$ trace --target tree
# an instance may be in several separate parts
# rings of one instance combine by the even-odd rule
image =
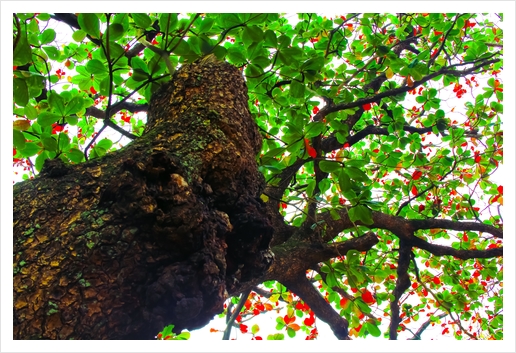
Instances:
[[[456,338],[502,339],[503,187],[491,178],[503,161],[503,84],[498,75],[503,70],[501,15],[487,17],[474,14],[347,14],[332,18],[300,13],[295,24],[280,14],[17,14],[13,14],[14,64],[14,165],[26,164],[25,181],[14,184],[14,339],[152,339],[165,325],[174,324],[174,332],[202,327],[216,314],[227,313],[229,326],[249,332],[242,319],[274,309],[281,300],[288,314],[278,318],[278,328],[291,336],[306,331],[308,340],[317,337],[316,319],[327,322],[339,339],[382,335],[381,319],[390,318],[384,337],[395,340],[401,331],[409,330],[417,340],[427,326],[443,322],[443,333],[453,331]],[[73,29],[72,41],[58,47],[51,24],[58,21]],[[106,132],[110,130],[134,141],[121,148]],[[449,93],[455,95],[451,108],[444,104]],[[136,112],[147,112],[147,119],[138,118]],[[258,340],[256,326],[250,332]]]

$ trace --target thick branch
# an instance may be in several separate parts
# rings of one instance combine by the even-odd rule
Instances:
[[[391,312],[391,322],[389,326],[389,340],[397,340],[397,330],[398,326],[401,321],[399,310],[399,300],[401,296],[410,286],[410,280],[408,275],[408,271],[410,260],[411,246],[400,240],[400,246],[397,273],[398,277],[396,281],[396,285],[393,294],[394,297],[390,304]]]
[[[349,324],[347,320],[339,315],[333,308],[321,295],[303,273],[294,278],[290,279],[291,280],[281,282],[291,291],[300,297],[304,302],[308,304],[317,317],[329,325],[337,338],[341,340],[350,340],[348,330]]]

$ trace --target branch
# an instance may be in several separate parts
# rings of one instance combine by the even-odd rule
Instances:
[[[306,277],[305,272],[290,280],[282,282],[289,290],[297,295],[306,303],[319,319],[328,324],[337,338],[340,340],[350,340],[348,328],[349,324],[347,320],[339,315],[328,302],[324,299],[320,293]]]
[[[230,335],[232,327],[233,324],[239,314],[249,295],[251,291],[250,289],[245,291],[241,294],[239,302],[235,309],[235,310],[229,319],[227,323],[227,325],[223,335],[223,340],[229,340]]]
[[[409,340],[421,340],[421,335],[432,322],[433,321],[429,319],[424,323],[423,323],[419,329],[414,333],[413,332],[413,337],[408,339]],[[439,315],[436,317],[440,319],[445,317],[448,315],[447,313],[444,313]]]
[[[397,340],[397,330],[401,320],[399,310],[399,300],[401,296],[410,286],[410,280],[408,275],[408,271],[410,260],[411,246],[400,239],[400,246],[397,273],[398,276],[393,294],[394,297],[390,304],[391,312],[391,321],[389,327],[389,340]]]
[[[342,288],[337,286],[335,286],[331,288],[332,290],[338,293],[343,297],[352,302],[354,302],[356,298],[348,293]],[[325,283],[326,281],[327,274],[319,270],[321,266],[318,266],[318,269],[316,269],[317,273],[321,276],[321,278]],[[373,320],[375,321],[379,320],[376,317],[369,313],[363,313],[364,315]]]

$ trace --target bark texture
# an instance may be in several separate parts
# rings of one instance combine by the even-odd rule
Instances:
[[[14,185],[14,284],[14,339],[152,339],[165,325],[173,323],[177,331],[202,327],[223,309],[224,299],[245,281],[262,276],[272,264],[273,256],[269,246],[274,231],[266,209],[259,197],[264,187],[264,180],[258,170],[255,158],[261,147],[261,137],[248,109],[247,87],[240,71],[227,63],[209,62],[183,66],[172,79],[155,94],[149,108],[148,125],[143,136],[121,150],[76,166],[65,166],[59,160],[47,161],[40,177]]]

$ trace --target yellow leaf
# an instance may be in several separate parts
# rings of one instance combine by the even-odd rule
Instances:
[[[387,79],[391,79],[394,75],[394,74],[391,68],[389,66],[385,72]]]
[[[23,131],[27,130],[30,126],[30,121],[29,121],[25,119],[20,119],[13,121],[13,128],[16,130]]]
[[[497,200],[499,204],[503,206],[503,196],[499,196]]]
[[[262,201],[266,203],[267,201],[268,203],[269,197],[267,195],[263,194],[261,194],[260,199],[261,197]]]
[[[342,149],[338,151],[335,158],[337,161],[342,162],[343,158],[344,159],[346,152],[344,149]]]

